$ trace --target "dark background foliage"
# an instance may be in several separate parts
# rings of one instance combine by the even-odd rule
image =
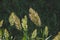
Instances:
[[[36,25],[33,22],[31,22],[31,20],[29,18],[28,14],[29,14],[29,9],[31,7],[39,13],[39,16],[40,16],[42,23],[42,25],[43,27],[47,25],[49,27],[49,34],[53,35],[53,34],[55,34],[60,31],[60,14],[59,13],[60,13],[60,0],[0,0],[0,20],[2,20],[3,19],[4,20],[4,24],[3,24],[2,30],[3,28],[7,28],[9,30],[9,32],[11,32],[13,36],[15,34],[15,35],[18,34],[17,36],[19,35],[19,30],[18,30],[14,28],[12,30],[10,30],[9,26],[10,25],[8,20],[9,16],[11,14],[11,12],[15,12],[15,14],[21,19],[24,17],[24,15],[27,15],[28,16],[28,26],[29,26],[29,30],[28,33],[32,32],[35,28],[38,28],[38,27],[36,27]],[[21,35],[23,32],[21,32]],[[12,31],[14,32],[13,34]],[[15,32],[14,31],[15,31]],[[16,34],[15,33],[16,33]]]

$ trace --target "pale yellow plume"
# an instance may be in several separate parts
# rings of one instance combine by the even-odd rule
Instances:
[[[13,13],[15,12],[12,12],[9,18],[9,21],[11,26],[15,24],[16,28],[20,30],[21,28],[20,19]]]
[[[40,18],[38,14],[34,9],[30,8],[29,11],[29,16],[32,22],[38,26],[41,26],[41,22]]]

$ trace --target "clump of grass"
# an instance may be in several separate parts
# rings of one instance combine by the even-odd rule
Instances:
[[[28,30],[27,19],[27,15],[24,16],[24,18],[22,18],[22,24],[20,21],[19,17],[16,16],[14,12],[13,11],[9,17],[9,21],[10,25],[11,26],[15,25],[17,30],[21,30],[22,28],[23,32],[23,36],[22,40],[47,40],[52,36],[48,36],[49,32],[48,28],[49,30],[48,26],[45,26],[45,28],[40,30],[37,30],[37,28],[33,30],[33,33],[32,31],[30,38],[28,35]],[[38,26],[42,26],[42,23],[40,17],[39,18],[38,14],[34,9],[30,8],[29,11],[29,15],[30,19],[34,24]],[[4,30],[3,34],[1,28],[0,30],[0,40],[3,40],[1,39],[5,40],[9,40],[9,33],[7,29],[4,29]],[[53,40],[60,40],[60,31],[58,34]],[[39,37],[37,36],[39,31],[43,34],[40,35],[43,37]],[[3,22],[3,20],[1,20],[0,24],[0,28],[2,26]],[[14,37],[12,36],[11,35],[11,39],[13,40],[15,39],[12,39]],[[4,33],[4,37],[2,36]]]

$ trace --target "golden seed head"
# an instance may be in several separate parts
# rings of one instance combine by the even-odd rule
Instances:
[[[32,33],[32,34],[31,38],[35,38],[37,35],[37,29],[35,29]]]
[[[5,29],[4,32],[5,37],[9,37],[9,33],[7,29]]]
[[[40,18],[38,14],[34,9],[30,8],[29,11],[29,16],[32,22],[38,26],[41,26],[41,22]]]
[[[27,17],[26,14],[22,20],[22,26],[25,31],[27,28]]]
[[[45,26],[44,34],[47,38],[48,34],[48,26]]]
[[[12,12],[9,18],[9,21],[11,26],[15,25],[18,30],[23,29],[21,28],[20,19],[13,13],[15,12]]]

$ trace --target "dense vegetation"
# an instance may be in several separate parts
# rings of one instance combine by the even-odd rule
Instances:
[[[59,0],[0,0],[0,39],[2,40],[6,39],[4,40],[46,40],[44,39],[49,40],[60,40],[59,38],[60,32],[59,33],[60,30],[60,26],[59,28],[60,24],[60,14],[59,16],[60,10],[60,4],[59,6],[60,2]]]

